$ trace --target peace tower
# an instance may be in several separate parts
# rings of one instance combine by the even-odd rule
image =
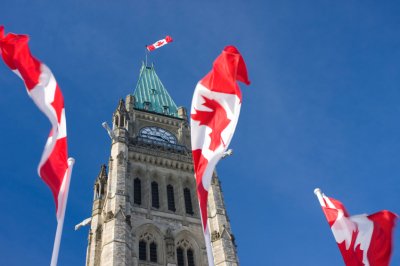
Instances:
[[[177,107],[155,72],[154,65],[148,66],[143,63],[134,94],[127,96],[125,101],[120,100],[112,118],[112,133],[111,152],[107,167],[103,164],[95,182],[91,227],[89,232],[86,265],[142,266],[146,265],[191,266],[202,266],[208,264],[199,211],[190,145],[190,130],[187,111],[184,107]],[[214,173],[212,187],[209,193],[208,221],[210,227],[215,265],[222,266],[238,265],[238,260],[235,243],[226,211],[218,175]]]

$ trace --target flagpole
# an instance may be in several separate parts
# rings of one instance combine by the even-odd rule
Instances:
[[[147,68],[148,58],[148,54],[147,47],[146,45],[145,52],[145,65]]]
[[[211,238],[209,228],[208,218],[207,220],[207,226],[205,230],[203,230],[204,234],[205,241],[207,254],[208,265],[210,266],[214,266],[214,258],[212,248]]]
[[[211,236],[210,235],[208,215],[207,214],[206,228],[204,228],[203,216],[201,215],[201,211],[200,198],[198,193],[197,195],[198,200],[199,198],[199,208],[200,212],[201,224],[202,229],[205,242],[207,256],[208,266],[214,266],[214,258],[212,248]]]
[[[68,161],[68,169],[66,175],[65,179],[64,177],[65,183],[64,193],[62,193],[62,190],[60,191],[62,194],[62,198],[60,199],[59,200],[60,206],[59,204],[60,211],[57,215],[57,223],[58,221],[53,250],[51,262],[50,266],[57,266],[58,257],[63,227],[67,202],[69,191],[70,181],[73,168],[75,161],[73,158],[69,158]]]
[[[326,207],[326,205],[323,199],[323,195],[320,189],[321,188],[315,188],[314,191],[314,193],[317,197],[321,206]]]

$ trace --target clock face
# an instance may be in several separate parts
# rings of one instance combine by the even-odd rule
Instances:
[[[174,144],[178,143],[176,138],[173,134],[166,130],[158,127],[145,127],[140,130],[140,136],[143,137],[154,140]]]

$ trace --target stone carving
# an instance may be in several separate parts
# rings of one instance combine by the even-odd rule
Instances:
[[[219,232],[215,230],[214,230],[211,235],[211,241],[214,242],[221,238],[221,236]]]
[[[174,237],[173,237],[171,228],[168,228],[165,235],[165,241],[167,252],[167,259],[169,262],[173,262],[175,258],[175,252]]]
[[[114,217],[114,213],[112,211],[108,211],[110,212],[107,212],[105,219],[105,222],[107,222],[113,219]]]

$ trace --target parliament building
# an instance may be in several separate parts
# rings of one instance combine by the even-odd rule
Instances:
[[[208,264],[198,204],[191,151],[190,129],[187,110],[177,106],[155,72],[154,65],[143,64],[140,70],[139,78],[133,95],[128,95],[125,100],[120,100],[112,117],[112,128],[110,134],[112,139],[110,156],[107,165],[102,165],[95,181],[91,224],[88,239],[86,266],[93,266],[204,266]],[[218,176],[215,171],[208,201],[208,219],[211,236],[215,266],[232,266],[239,265],[235,242],[226,210]]]

